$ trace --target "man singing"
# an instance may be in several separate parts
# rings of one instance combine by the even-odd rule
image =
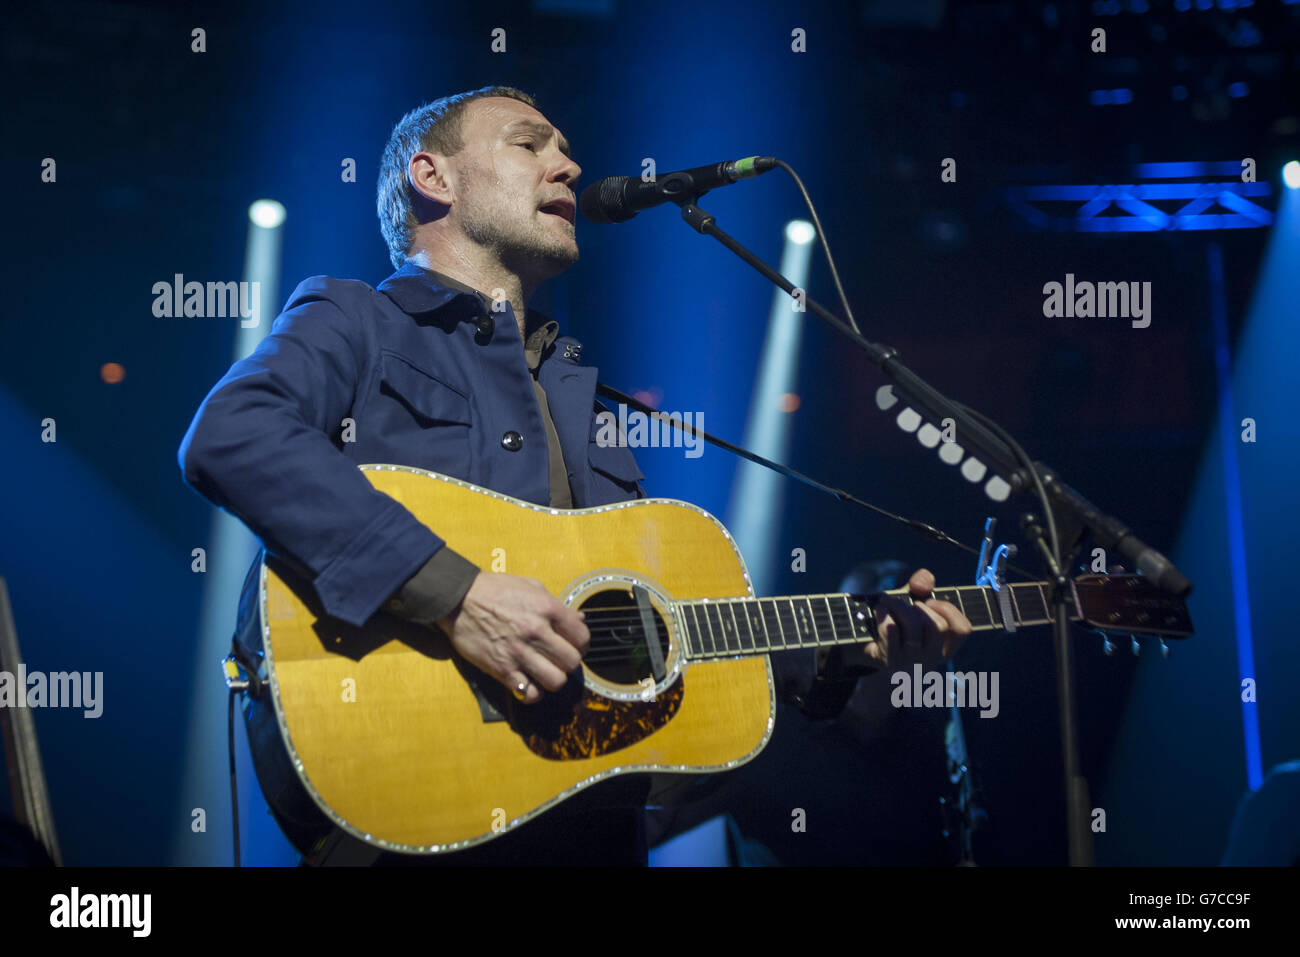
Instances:
[[[509,87],[488,87],[434,101],[411,112],[397,124],[381,159],[377,204],[381,227],[396,272],[374,288],[357,281],[312,276],[297,287],[267,338],[218,382],[201,405],[178,451],[184,478],[195,490],[241,519],[272,553],[310,582],[326,614],[359,627],[381,610],[445,632],[456,652],[529,705],[562,688],[580,663],[590,637],[581,617],[534,580],[483,570],[452,550],[399,503],[373,488],[356,466],[362,463],[401,464],[446,474],[530,502],[577,509],[642,497],[641,474],[629,449],[596,442],[596,369],[580,364],[581,346],[526,304],[541,283],[577,262],[575,184],[581,172],[565,139],[527,95]],[[430,863],[645,863],[645,777],[623,775],[584,791],[533,821],[476,849],[436,856]],[[881,617],[883,640],[867,648],[878,663],[887,665],[892,645],[907,638],[944,655],[954,652],[971,625],[952,604],[931,600]],[[918,598],[929,594],[934,579],[922,570],[909,583]],[[277,816],[287,834],[305,824]]]

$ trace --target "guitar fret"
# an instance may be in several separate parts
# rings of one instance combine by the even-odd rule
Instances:
[[[695,625],[696,632],[700,638],[700,645],[702,653],[706,655],[711,655],[714,651],[712,636],[700,623],[700,606],[698,602],[692,602],[690,606]]]
[[[1045,623],[1050,620],[1047,611],[1046,603],[1043,599],[1040,586],[1036,583],[1018,583],[1010,586],[1013,598],[1022,614],[1021,624],[1030,624]]]
[[[778,627],[781,633],[784,647],[789,648],[799,648],[797,633],[794,629],[794,618],[789,599],[781,598],[773,598],[771,602],[772,610],[778,621]]]
[[[859,602],[857,611],[855,610],[849,596],[845,594],[844,599],[849,616],[850,630],[860,639],[872,639],[871,626],[868,616],[872,613],[865,603]]]
[[[825,605],[827,614],[830,620],[831,640],[836,643],[840,643],[838,632],[835,625],[834,614],[830,604],[829,596],[822,596],[823,605]]]
[[[841,623],[835,625],[837,633],[843,635],[841,642],[847,644],[859,643],[855,633],[853,619],[844,594],[827,596],[829,605],[831,598],[838,599],[838,604],[844,606],[838,612],[835,605],[830,605],[834,625],[836,617],[844,617]]]
[[[692,633],[695,637],[697,651],[697,655],[706,655],[707,653],[695,611],[695,606],[693,602],[683,602],[678,603],[682,610],[682,616],[688,632]]]
[[[734,613],[733,602],[729,600],[722,600],[719,604],[719,611],[723,624],[729,652],[737,655],[743,651],[737,621]]]
[[[771,649],[771,639],[762,615],[761,601],[757,599],[745,599],[744,604],[751,634],[754,642],[755,651],[767,651]]]
[[[748,626],[748,619],[746,619],[746,626],[743,630],[739,623],[735,609],[738,602],[734,600],[728,603],[740,650],[751,652],[755,650],[752,630]]]
[[[719,650],[729,654],[733,654],[738,651],[738,645],[734,633],[734,623],[729,625],[728,621],[720,600],[715,600],[710,605],[710,609],[717,619],[718,630],[722,637],[722,646]]]
[[[784,630],[781,624],[780,617],[774,599],[760,599],[760,605],[765,620],[774,619],[778,627],[778,633],[781,641],[780,648],[784,649],[786,645]],[[765,628],[770,632],[770,626],[765,624]]]
[[[815,624],[813,623],[808,600],[803,598],[800,606],[794,606],[792,601],[792,609],[795,614],[796,626],[800,639],[801,646],[812,645],[816,644]]]
[[[801,646],[799,641],[793,609],[793,605],[790,599],[782,598],[773,600],[773,605],[783,637],[786,648],[797,648]]]
[[[986,601],[976,600],[972,600],[968,606],[962,599],[962,609],[975,630],[983,630],[993,627]],[[960,598],[963,592],[968,593],[972,591],[982,593],[982,589],[978,586],[960,586],[956,590]]]
[[[710,613],[713,609],[712,603],[707,599],[703,602],[702,609],[707,627],[710,635],[710,639],[713,646],[712,650],[714,655],[718,655],[725,652],[725,645],[719,640],[720,628],[715,631],[713,617]]]
[[[1050,603],[1046,589],[1047,583],[1039,582],[1036,587],[1046,616],[1045,622],[1050,623],[1054,621],[1056,610]],[[1067,608],[1067,616],[1069,614]]]
[[[960,606],[959,590],[955,588],[947,588],[943,589],[937,588],[932,592],[932,597],[938,600],[948,602]]]
[[[989,593],[991,589],[984,586],[980,586],[980,590],[984,598],[985,604],[988,610],[990,626],[995,628],[1004,626],[999,617],[993,613],[993,602],[991,602]]]
[[[687,658],[699,657],[699,650],[694,641],[689,624],[686,618],[685,612],[686,606],[680,602],[675,605],[679,611],[678,619],[681,626],[682,639],[685,646],[685,653]]]

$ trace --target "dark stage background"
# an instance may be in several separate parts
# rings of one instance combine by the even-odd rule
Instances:
[[[0,322],[0,560],[29,669],[104,672],[103,716],[46,708],[35,715],[65,862],[79,864],[227,863],[230,857],[223,698],[194,716],[199,684],[220,684],[197,639],[206,576],[191,571],[192,549],[209,545],[213,509],[181,483],[176,449],[201,399],[232,362],[237,320],[154,317],[155,281],[241,279],[251,201],[270,196],[286,206],[279,289],[264,291],[266,325],[299,280],[317,273],[378,283],[392,271],[375,220],[376,160],[394,122],[410,108],[439,96],[500,82],[527,90],[571,143],[586,185],[605,175],[637,175],[646,156],[663,172],[754,154],[778,155],[801,173],[817,205],[860,324],[947,392],[1001,422],[1032,453],[1179,563],[1197,585],[1190,607],[1199,632],[1163,662],[1150,642],[1138,658],[1077,633],[1083,767],[1108,826],[1095,840],[1099,864],[1215,864],[1223,855],[1235,802],[1271,767],[1300,753],[1291,575],[1297,403],[1296,258],[1300,210],[1280,171],[1300,155],[1300,4],[916,2],[698,4],[573,2],[179,5],[85,0],[10,8],[0,48],[9,94],[3,116],[6,310]],[[582,261],[533,300],[581,342],[606,383],[655,395],[662,409],[701,412],[706,430],[741,440],[773,295],[762,279],[665,205],[619,227],[578,223]],[[990,513],[1012,537],[1024,503],[995,506],[874,409],[879,376],[862,355],[809,315],[803,326],[789,464],[973,543]],[[965,722],[989,823],[978,856],[986,864],[1064,864],[1064,810],[1050,633],[1038,629],[970,640],[957,665],[1001,673],[1000,717]],[[888,784],[935,758],[823,761],[814,780],[784,763],[797,745],[760,755],[752,768],[771,803],[740,794],[719,803],[781,858],[793,806],[822,807],[815,827],[871,857],[872,836],[898,825],[925,832],[939,794]],[[969,583],[974,560],[792,482],[769,516],[776,554],[806,549],[806,572],[779,565],[775,593],[831,592],[858,561],[892,557],[933,569],[941,583]],[[1248,156],[1266,189],[1237,220],[1089,230],[1075,200],[1038,203],[1052,218],[1035,223],[1006,198],[1009,187],[1140,183],[1140,163],[1193,163],[1165,182],[1236,182]],[[790,179],[777,173],[709,195],[703,205],[770,264],[780,260],[784,223],[807,214]],[[732,506],[735,461],[715,448],[692,460],[676,448],[638,451],[650,495],[687,499],[724,518]],[[1152,323],[1044,317],[1043,284],[1078,280],[1151,282]],[[289,861],[244,765],[247,859]],[[838,312],[823,254],[814,250],[808,293]],[[1229,393],[1216,373],[1216,301],[1233,364]],[[794,714],[780,734],[821,734]],[[1258,704],[1242,705],[1242,678],[1257,679]],[[206,30],[206,52],[191,52],[193,28]],[[103,381],[105,362],[125,369],[120,383]],[[1256,420],[1256,442],[1240,440],[1244,417]],[[57,443],[41,441],[44,419],[57,422]],[[42,181],[43,159],[57,160],[57,181]],[[1099,217],[1152,219],[1113,206]],[[943,159],[956,159],[956,182],[942,181]],[[1094,28],[1106,30],[1106,52],[1092,52]],[[496,27],[506,30],[506,52],[491,52]],[[341,179],[344,159],[356,160],[356,182]],[[193,808],[206,809],[206,831],[193,830]]]

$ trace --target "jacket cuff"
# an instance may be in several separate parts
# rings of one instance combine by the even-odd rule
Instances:
[[[420,624],[431,625],[450,614],[460,603],[480,571],[479,567],[445,545],[435,553],[384,605],[385,610],[397,616]]]

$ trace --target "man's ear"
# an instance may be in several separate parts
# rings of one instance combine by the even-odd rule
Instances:
[[[416,213],[418,221],[423,222],[439,219],[450,209],[454,196],[454,184],[452,180],[451,165],[447,157],[440,154],[421,152],[413,155],[408,165],[408,179],[416,198]]]

